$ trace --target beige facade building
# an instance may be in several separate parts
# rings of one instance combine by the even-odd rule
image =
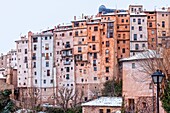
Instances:
[[[70,91],[73,90],[72,95],[74,95],[75,91],[75,67],[73,49],[73,42],[74,38],[73,37],[73,33],[72,24],[69,24],[65,25],[61,25],[55,28],[57,29],[54,30],[55,46],[55,58],[56,74],[57,80],[56,78],[57,87],[57,91],[62,90],[64,88],[66,88],[70,90]]]
[[[143,66],[147,59],[146,57],[151,56],[150,58],[156,54],[156,51],[153,51],[149,50],[131,57],[122,59],[120,62],[122,63],[122,82],[123,80],[122,94],[124,97],[124,103],[126,111],[131,112],[136,112],[134,111],[141,112],[156,112],[156,88],[152,82],[152,80],[151,75],[148,74],[143,71],[144,70]],[[160,113],[164,113],[164,111],[160,105]]]
[[[158,40],[158,44],[161,48],[163,46],[162,42],[166,40],[167,41],[166,39],[168,38],[169,40],[170,36],[170,8],[167,8],[163,7],[162,9],[157,11],[157,34]]]

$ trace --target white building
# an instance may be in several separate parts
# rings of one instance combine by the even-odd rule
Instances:
[[[75,90],[75,79],[74,68],[75,66],[73,52],[73,35],[72,24],[68,25],[62,25],[58,27],[55,31],[55,57],[56,55],[55,61],[57,73],[57,77],[58,91],[59,89],[65,87],[63,88],[73,89],[74,92]]]
[[[17,86],[20,88],[24,88],[28,87],[28,39],[26,37],[21,37],[21,39],[14,42],[16,42],[16,46],[17,56],[16,56],[14,51],[14,53],[11,57],[11,61],[13,58],[14,61],[12,61],[11,62],[11,66],[15,65],[15,58],[17,57],[17,69],[18,67],[17,74]]]
[[[30,86],[31,87],[35,88],[39,98],[39,101],[41,104],[45,102],[52,103],[54,102],[54,97],[56,90],[56,73],[54,67],[54,42],[53,33],[49,32],[45,33],[40,33],[34,34],[31,32],[28,33],[29,43],[29,71],[30,75],[29,77],[31,78],[29,82]]]
[[[7,67],[14,68],[12,69],[17,69],[17,51],[12,49],[12,50],[7,53]]]
[[[139,5],[131,5],[129,6],[130,16],[130,56],[136,55],[135,54],[143,51],[148,48],[148,42],[147,44],[148,39],[147,30],[147,15],[141,11],[143,11],[143,6]]]

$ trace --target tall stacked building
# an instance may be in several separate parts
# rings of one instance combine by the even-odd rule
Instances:
[[[59,25],[51,29],[38,33],[29,32],[27,37],[21,37],[21,39],[16,41],[16,52],[10,59],[16,56],[17,63],[10,63],[11,67],[17,66],[17,86],[19,89],[21,97],[24,96],[29,96],[30,92],[27,90],[33,89],[40,103],[56,103],[55,100],[60,90],[66,88],[74,91],[72,95],[83,92],[83,101],[86,101],[90,99],[101,95],[103,86],[106,81],[114,79],[122,79],[118,69],[119,65],[119,60],[123,58],[127,58],[142,52],[147,49],[155,50],[159,47],[164,46],[169,47],[168,42],[170,30],[170,10],[165,8],[160,11],[144,11],[142,5],[130,5],[129,10],[119,9],[107,9],[104,5],[100,6],[98,14],[94,16],[83,16],[77,19],[76,17],[68,24]],[[6,55],[1,55],[0,62],[0,68],[5,67],[8,61]]]

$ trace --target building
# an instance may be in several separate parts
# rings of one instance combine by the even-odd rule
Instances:
[[[29,84],[28,79],[29,79],[28,76],[29,75],[28,72],[28,39],[25,37],[21,37],[21,39],[14,42],[16,42],[16,51],[17,51],[16,53],[17,57],[16,55],[17,59],[17,82],[18,92],[19,90],[18,98],[20,101],[24,101],[26,99],[27,95],[27,88]],[[8,70],[9,76],[11,73],[11,71],[12,67],[11,69],[12,64],[9,68],[9,72]],[[13,57],[10,58],[12,62],[12,60]],[[13,59],[14,61],[15,59],[15,58]]]
[[[81,103],[83,104],[81,105],[83,110],[82,109],[82,113],[91,113],[89,112],[96,113],[121,113],[122,102],[122,98],[120,97],[101,97],[97,99],[95,99],[93,100],[85,103]]]
[[[29,79],[27,87],[29,87],[30,90],[35,92],[36,94],[36,98],[39,98],[37,102],[38,104],[47,103],[54,104],[54,97],[56,94],[56,72],[54,66],[54,42],[53,33],[49,32],[41,33],[35,33],[29,32],[28,35],[28,55],[29,53],[28,60],[28,64],[29,62],[28,69],[28,73],[29,73],[28,77]],[[35,89],[33,90],[30,89]]]
[[[122,58],[126,58],[130,56],[130,17],[129,13],[125,10],[118,10],[116,14],[117,19],[116,17],[117,24],[116,27],[117,25],[117,55],[118,59]]]
[[[143,51],[148,48],[148,37],[147,33],[148,35],[147,28],[147,16],[144,12],[143,14],[143,6],[139,5],[131,5],[129,6],[130,20],[130,56],[136,55],[135,54]]]
[[[146,61],[151,58],[155,58],[154,56],[156,55],[156,51],[147,50],[146,52],[140,53],[128,58],[121,59],[120,61],[122,64],[122,82],[123,80],[122,94],[124,97],[124,104],[125,108],[128,112],[132,112],[136,111],[141,112],[155,112],[156,110],[156,88],[152,82],[152,80],[151,75],[145,72],[143,66],[146,66]],[[164,112],[161,106],[160,105],[161,111],[159,112],[164,113]]]
[[[6,68],[7,66],[7,55],[5,55],[1,54],[0,59],[0,68]]]
[[[61,25],[57,27],[54,31],[55,45],[55,61],[56,71],[57,81],[56,79],[57,86],[57,90],[60,91],[64,88],[66,88],[70,90],[73,90],[72,95],[76,94],[75,93],[75,64],[73,50],[73,31],[72,24],[68,24],[66,25]]]
[[[147,24],[148,38],[148,48],[152,50],[156,50],[157,48],[157,18],[158,20],[157,16],[157,12],[155,11],[144,11],[144,12],[147,16]]]
[[[157,15],[157,31],[158,43],[159,48],[160,47],[164,46],[162,45],[162,41],[166,40],[166,38],[170,37],[170,20],[169,22],[170,18],[170,8],[168,7],[169,8],[164,7],[161,9],[159,9],[156,11]]]

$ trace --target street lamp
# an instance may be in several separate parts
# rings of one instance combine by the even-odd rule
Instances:
[[[163,77],[164,79],[164,73],[163,75],[162,71],[158,70],[151,75],[152,77],[152,82],[153,80],[154,84],[157,84],[157,113],[159,113],[159,93],[160,87],[159,86],[162,81]]]

